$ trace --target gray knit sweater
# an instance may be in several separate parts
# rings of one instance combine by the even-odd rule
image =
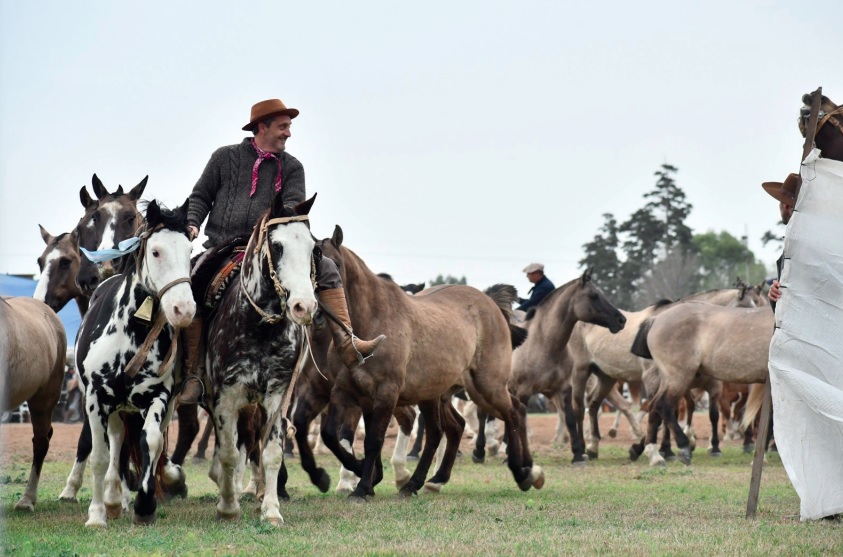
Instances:
[[[188,223],[199,228],[208,216],[205,233],[208,238],[203,247],[209,248],[235,236],[249,236],[261,215],[269,208],[275,193],[274,186],[278,171],[276,160],[268,159],[260,164],[258,176],[258,184],[254,196],[250,197],[252,169],[258,157],[247,136],[241,143],[220,148],[213,153],[191,194],[188,213]],[[306,196],[304,171],[303,166],[296,158],[283,151],[280,155],[282,177],[281,192],[284,206],[292,206],[304,201]]]

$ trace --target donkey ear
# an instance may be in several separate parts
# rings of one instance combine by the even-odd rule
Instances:
[[[141,196],[147,184],[148,179],[148,175],[142,179],[140,183],[130,190],[128,194],[130,199],[133,201],[137,201]]]
[[[297,215],[308,215],[317,195],[315,192],[314,195],[309,199],[295,206],[294,209]]]
[[[92,178],[92,188],[96,196],[100,200],[107,196],[108,192],[103,184],[95,173]]]
[[[145,217],[147,223],[148,229],[153,227],[159,223],[161,215],[161,211],[157,201],[153,200],[148,204]]]
[[[79,193],[80,195],[80,200],[84,208],[87,209],[97,206],[97,201],[92,198],[88,192],[86,186],[82,186]]]
[[[335,229],[332,236],[330,241],[335,247],[339,248],[343,241],[343,231],[339,225],[335,225]]]
[[[40,233],[42,238],[47,245],[51,244],[55,239],[43,226],[39,224]]]

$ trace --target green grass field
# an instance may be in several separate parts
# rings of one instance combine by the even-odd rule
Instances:
[[[764,470],[758,516],[753,520],[744,519],[752,458],[735,445],[725,444],[723,457],[715,460],[699,448],[690,467],[677,462],[660,469],[650,469],[645,462],[629,463],[624,444],[601,447],[601,458],[584,468],[571,467],[569,452],[545,447],[537,451],[536,462],[544,467],[547,480],[543,491],[520,492],[500,459],[489,459],[485,465],[474,465],[467,455],[458,459],[451,482],[437,495],[424,494],[409,500],[397,500],[390,468],[371,503],[351,505],[342,495],[317,493],[295,460],[289,463],[291,501],[282,505],[285,525],[278,530],[258,521],[256,501],[243,501],[241,522],[223,523],[215,522],[216,486],[206,477],[207,465],[187,465],[190,498],[159,506],[157,522],[151,527],[136,526],[125,516],[110,523],[105,531],[84,528],[91,491],[89,470],[80,496],[81,506],[56,501],[71,465],[49,461],[45,467],[35,514],[16,513],[12,507],[25,486],[28,463],[7,465],[0,476],[4,530],[3,549],[7,555],[330,555],[335,556],[382,555],[843,555],[843,524],[798,521],[799,502],[775,452],[770,454]],[[317,457],[336,483],[338,469],[332,456]]]

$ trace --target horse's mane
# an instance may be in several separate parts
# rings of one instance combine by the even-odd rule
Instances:
[[[159,211],[157,224],[163,225],[165,229],[186,234],[188,234],[187,223],[187,214],[181,207],[174,209],[170,209],[161,203],[156,201]],[[136,257],[132,257],[122,256],[122,261],[119,268],[119,273],[125,275],[132,273],[136,270]],[[151,201],[145,200],[138,200],[138,210],[143,209],[144,221],[143,225],[147,225],[146,214]]]
[[[391,282],[395,283],[394,279],[390,274],[386,273],[377,273],[377,276],[389,282]]]

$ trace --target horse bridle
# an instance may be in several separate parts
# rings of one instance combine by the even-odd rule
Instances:
[[[270,278],[281,304],[280,314],[269,314],[258,306],[246,289],[245,282],[241,277],[240,285],[242,292],[255,310],[268,324],[276,324],[283,320],[289,293],[284,287],[278,277],[272,260],[270,243],[268,230],[270,226],[295,222],[307,222],[310,218],[306,215],[288,217],[281,217],[270,219],[265,215],[259,224],[257,240],[253,250],[250,250],[252,240],[251,238],[245,253],[251,252],[259,257],[262,248],[265,252],[265,257],[268,265]],[[315,290],[315,260],[311,257],[311,280]]]
[[[135,254],[135,262],[139,277],[142,270],[142,265],[145,254],[146,244],[149,237],[153,234],[164,228],[164,224],[159,224],[150,230],[146,230],[145,226],[139,231],[140,245]],[[178,278],[166,284],[157,290],[157,298],[160,300],[169,289],[179,284],[186,283],[191,284],[191,278],[189,276]]]
[[[843,125],[838,119],[833,116],[838,115],[843,115],[843,106],[839,106],[830,112],[826,112],[821,109],[818,114],[818,121],[815,134],[819,132],[823,125],[828,122],[835,126],[840,133],[843,134]],[[807,121],[809,115],[804,115],[801,117]]]

